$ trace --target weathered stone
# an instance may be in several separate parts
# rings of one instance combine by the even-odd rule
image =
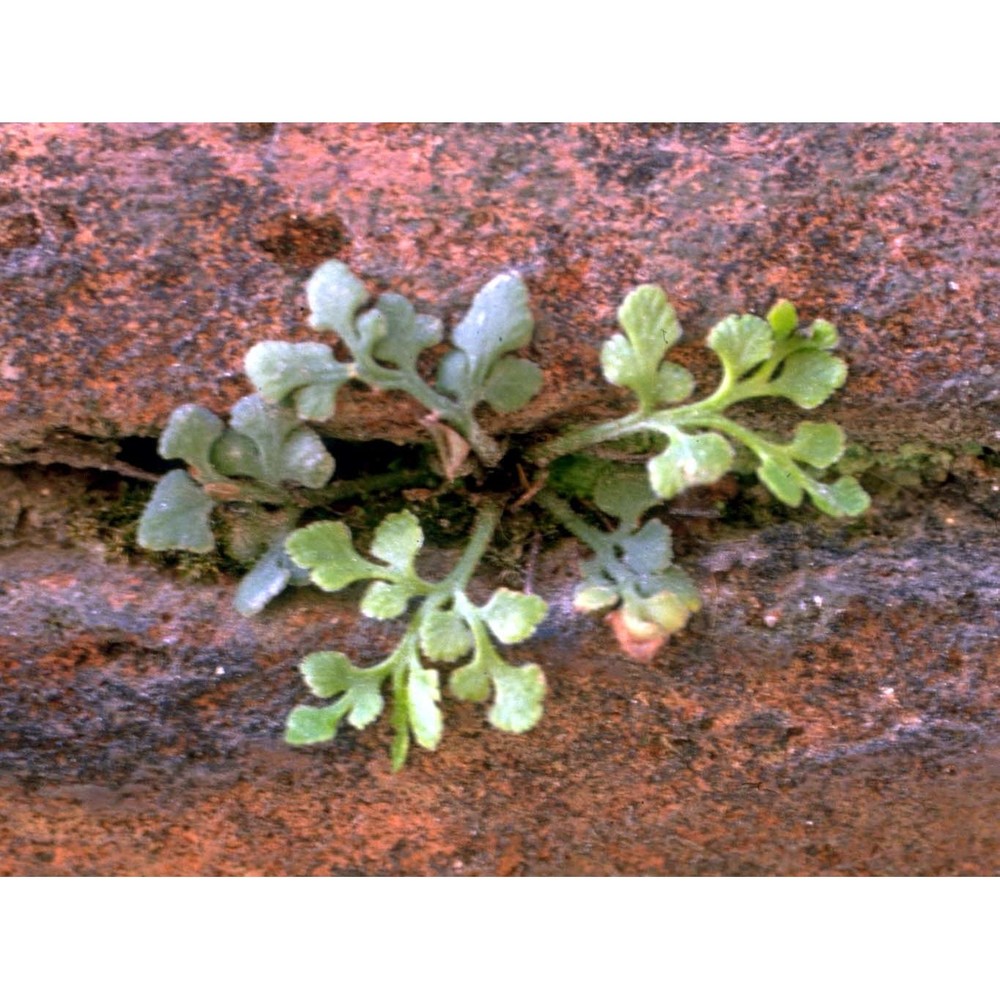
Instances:
[[[547,554],[536,567],[535,589],[553,601],[553,615],[522,651],[547,669],[550,691],[542,724],[521,737],[490,730],[481,707],[445,700],[446,734],[437,753],[415,750],[401,775],[389,775],[387,721],[358,733],[346,727],[332,745],[297,750],[281,744],[282,718],[304,694],[294,666],[305,651],[333,647],[366,664],[391,647],[383,625],[359,617],[351,600],[306,591],[283,597],[260,618],[247,621],[231,610],[232,585],[187,584],[147,565],[105,564],[99,553],[43,545],[0,552],[0,874],[996,874],[1000,860],[1000,744],[997,725],[998,541],[991,518],[971,515],[952,486],[896,539],[787,523],[752,532],[703,525],[681,541],[706,605],[651,667],[630,662],[614,649],[606,625],[569,614],[577,554],[572,542]]]
[[[306,338],[302,284],[313,266],[332,255],[343,258],[377,290],[398,290],[449,321],[456,320],[482,282],[511,267],[525,273],[540,324],[535,353],[546,365],[546,387],[532,407],[494,426],[522,430],[565,420],[614,399],[599,377],[596,352],[624,292],[640,281],[662,282],[677,305],[690,343],[680,353],[707,382],[715,376],[707,353],[694,346],[710,323],[732,310],[764,311],[780,294],[796,301],[804,318],[822,314],[840,325],[853,377],[828,410],[856,440],[885,448],[919,437],[940,444],[995,441],[1000,349],[991,333],[1000,314],[1000,283],[995,248],[1000,212],[995,187],[999,146],[996,126],[358,126],[4,126],[0,135],[0,454],[12,459],[42,449],[55,431],[100,438],[157,434],[173,406],[189,400],[222,411],[247,389],[240,366],[247,347],[266,337]],[[354,393],[334,426],[340,436],[416,439],[423,435],[410,402]]]

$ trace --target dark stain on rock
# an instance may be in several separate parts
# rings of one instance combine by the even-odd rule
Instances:
[[[60,228],[70,233],[74,232],[78,229],[78,225],[74,211],[69,205],[63,204],[52,204],[49,209],[53,222]]]
[[[709,145],[720,145],[725,143],[731,131],[731,126],[715,123],[681,123],[677,126],[679,137],[686,142]]]
[[[273,257],[285,270],[296,271],[313,268],[327,259],[340,255],[349,244],[349,238],[344,224],[339,217],[332,213],[314,217],[303,216],[292,212],[286,212],[272,217],[258,227],[254,238],[258,246]]]
[[[261,141],[269,139],[273,136],[277,128],[277,123],[271,123],[243,122],[236,124],[236,134],[239,139],[244,141],[251,142]]]
[[[191,273],[195,272],[198,266],[198,257],[194,249],[176,245],[174,246],[165,246],[155,252],[146,263],[145,271],[154,287],[174,287],[186,281]]]
[[[664,148],[670,141],[670,134],[662,129],[638,129],[627,143],[615,141],[615,137],[601,133],[580,136],[580,150],[583,162],[588,165],[601,185],[612,183],[627,192],[645,188],[655,181],[669,175],[682,156],[677,150]]]
[[[765,711],[756,713],[737,725],[735,731],[744,742],[761,750],[783,749],[791,737],[803,733],[803,727],[790,725],[786,717],[781,713]]]
[[[39,243],[41,239],[42,230],[37,218],[33,213],[27,212],[0,217],[0,252],[8,252],[33,246]]]
[[[636,156],[619,175],[622,185],[626,188],[646,187],[662,175],[668,173],[677,161],[679,154],[672,152],[659,150],[656,150]]]

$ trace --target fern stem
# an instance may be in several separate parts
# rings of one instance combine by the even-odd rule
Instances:
[[[526,453],[526,458],[534,464],[544,466],[558,458],[596,445],[627,436],[641,430],[645,415],[636,412],[617,419],[569,431],[551,440],[543,442],[529,449]]]
[[[489,500],[479,508],[469,541],[459,561],[438,587],[458,591],[464,590],[482,558],[496,529],[500,516],[500,506]]]
[[[744,445],[760,457],[764,457],[775,452],[774,446],[764,438],[723,415],[710,413],[704,414],[695,413],[675,421],[679,426],[708,428],[724,432],[733,439]]]
[[[543,489],[534,498],[536,502],[556,518],[560,523],[598,555],[613,555],[613,550],[604,534],[593,527],[573,511],[569,504],[550,489]]]
[[[319,489],[273,486],[252,481],[235,479],[220,483],[204,484],[205,492],[214,499],[224,502],[255,502],[285,507],[292,506],[300,508],[320,507],[340,501],[387,491],[397,491],[404,488],[433,484],[439,480],[429,471],[421,469],[405,469],[335,482]]]
[[[451,426],[465,437],[470,446],[485,466],[493,467],[500,463],[504,453],[503,447],[480,426],[469,408],[433,389],[416,374],[384,367],[369,356],[363,353],[356,356],[356,377],[374,387],[383,389],[403,391],[412,397],[431,413],[437,414],[440,419]]]

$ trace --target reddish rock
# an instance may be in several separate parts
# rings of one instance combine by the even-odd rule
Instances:
[[[389,775],[385,720],[359,733],[346,728],[331,746],[295,750],[281,743],[283,716],[304,695],[294,665],[307,650],[336,647],[367,663],[392,642],[380,625],[360,618],[350,600],[304,591],[285,597],[258,619],[246,621],[231,611],[232,584],[192,585],[146,565],[107,564],[99,552],[25,544],[0,554],[0,874],[997,874],[1000,869],[1000,743],[997,722],[1000,545],[991,519],[971,515],[959,490],[949,486],[896,536],[783,522],[755,532],[719,526],[687,539],[685,560],[703,589],[705,608],[651,666],[630,662],[615,649],[605,625],[569,614],[575,551],[572,542],[546,553],[536,569],[535,588],[553,602],[553,614],[523,653],[545,665],[550,689],[542,724],[520,737],[491,730],[480,707],[445,700],[445,741],[433,755],[416,749],[402,774]]]
[[[458,318],[478,286],[501,270],[519,268],[528,280],[540,325],[536,353],[546,364],[546,387],[534,405],[505,424],[523,430],[572,417],[610,398],[596,366],[597,352],[623,293],[641,280],[663,283],[676,303],[693,345],[715,319],[732,310],[765,310],[779,294],[797,301],[805,318],[821,314],[841,325],[853,377],[829,411],[846,421],[853,439],[890,447],[917,435],[939,444],[994,440],[1000,348],[991,333],[1000,314],[996,245],[1000,207],[995,196],[1000,145],[996,126],[415,126],[303,125],[7,126],[0,133],[0,453],[14,459],[62,434],[105,439],[158,433],[172,407],[189,400],[223,410],[246,390],[240,364],[247,347],[265,337],[307,338],[302,285],[312,266],[333,255],[345,260],[376,289],[398,290],[449,321]],[[335,426],[339,435],[418,439],[422,434],[410,404],[355,395]],[[715,377],[706,353],[691,345],[680,353],[707,381]]]

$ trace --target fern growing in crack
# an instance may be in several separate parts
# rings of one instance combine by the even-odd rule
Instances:
[[[629,293],[617,313],[622,331],[606,341],[601,354],[602,371],[608,382],[632,390],[638,405],[627,416],[572,431],[532,449],[527,456],[543,467],[558,457],[631,436],[651,433],[666,440],[666,447],[646,463],[646,477],[613,472],[594,498],[601,509],[623,520],[617,532],[600,535],[552,492],[541,492],[537,500],[595,553],[583,570],[591,584],[577,593],[576,606],[582,610],[616,609],[608,617],[622,648],[639,659],[651,659],[669,636],[683,627],[700,603],[690,579],[673,565],[668,532],[657,520],[639,529],[636,521],[643,511],[690,488],[715,483],[734,467],[737,444],[753,456],[757,477],[777,499],[795,508],[807,495],[819,510],[834,517],[855,517],[867,510],[869,498],[855,478],[844,475],[830,483],[818,477],[843,454],[846,439],[838,424],[801,421],[789,442],[775,441],[725,414],[730,407],[753,398],[781,397],[806,410],[820,406],[846,379],[847,367],[832,351],[839,341],[835,326],[821,319],[800,330],[796,310],[788,300],[780,300],[763,319],[749,314],[728,316],[712,328],[705,342],[721,361],[722,377],[715,391],[701,401],[686,403],[694,389],[694,379],[685,368],[664,358],[682,334],[675,312],[661,288],[646,284]],[[635,573],[635,565],[663,574],[659,580]]]
[[[188,471],[176,469],[166,474],[156,487],[138,525],[138,544],[154,551],[183,550],[199,553],[215,551],[216,542],[211,525],[211,512],[217,504],[233,503],[252,508],[266,503],[285,510],[278,526],[258,517],[260,528],[250,546],[264,552],[238,586],[234,604],[242,614],[256,614],[290,583],[307,582],[284,552],[284,540],[299,518],[291,488],[295,485],[319,490],[327,484],[334,472],[334,461],[317,434],[286,407],[269,403],[257,394],[240,399],[232,409],[228,426],[209,410],[191,403],[174,410],[159,441],[158,452],[163,458],[184,460]]]
[[[540,720],[546,682],[538,664],[510,664],[496,646],[529,640],[548,611],[543,598],[500,587],[485,604],[475,604],[466,591],[501,518],[500,504],[481,501],[467,545],[451,572],[438,581],[425,579],[415,565],[425,539],[417,516],[407,509],[385,516],[374,533],[367,558],[358,553],[347,524],[323,519],[300,528],[303,513],[375,486],[394,488],[419,481],[395,473],[358,483],[330,484],[334,461],[310,423],[332,418],[340,389],[352,380],[413,396],[428,412],[423,422],[438,450],[440,471],[447,482],[475,472],[472,455],[487,469],[501,464],[506,448],[479,423],[482,405],[504,414],[525,406],[544,381],[538,365],[516,353],[530,344],[534,325],[523,280],[516,274],[499,275],[481,289],[445,344],[442,324],[391,292],[374,297],[345,264],[331,260],[317,269],[306,287],[312,328],[337,335],[350,360],[338,360],[330,343],[265,341],[249,349],[245,370],[258,393],[238,401],[227,424],[202,406],[182,406],[173,413],[158,445],[161,456],[186,462],[159,482],[139,524],[139,543],[147,548],[213,551],[212,510],[230,503],[249,517],[256,507],[273,512],[253,543],[263,554],[238,586],[235,604],[243,614],[256,614],[288,584],[310,583],[331,594],[364,582],[361,615],[383,622],[405,617],[404,633],[387,657],[359,666],[338,650],[309,653],[299,664],[309,692],[326,704],[300,704],[287,718],[286,739],[296,746],[330,741],[343,721],[363,729],[382,715],[391,697],[392,767],[402,767],[412,743],[433,751],[442,738],[441,687],[457,699],[491,703],[486,717],[498,729],[520,734]],[[807,497],[822,513],[854,518],[870,501],[855,478],[824,476],[844,452],[845,436],[837,424],[803,420],[785,441],[757,432],[729,412],[746,399],[779,398],[810,411],[845,383],[847,367],[833,352],[839,338],[833,325],[820,319],[801,329],[795,308],[783,299],[764,317],[729,315],[711,329],[706,341],[723,368],[719,384],[709,396],[691,403],[695,380],[685,368],[665,358],[682,331],[663,289],[645,284],[628,295],[617,313],[622,332],[609,337],[599,357],[605,379],[635,396],[634,410],[622,417],[575,429],[529,448],[520,459],[538,470],[535,485],[520,502],[532,501],[591,550],[573,598],[577,611],[603,611],[624,653],[647,663],[701,606],[696,584],[674,560],[670,528],[648,512],[693,487],[715,483],[732,469],[739,449],[750,456],[760,482],[782,503],[798,507]],[[579,490],[568,476],[545,483],[551,462],[607,443],[650,434],[661,443],[644,468],[604,462],[599,481]],[[437,364],[432,381],[421,374],[425,352],[434,352]]]

